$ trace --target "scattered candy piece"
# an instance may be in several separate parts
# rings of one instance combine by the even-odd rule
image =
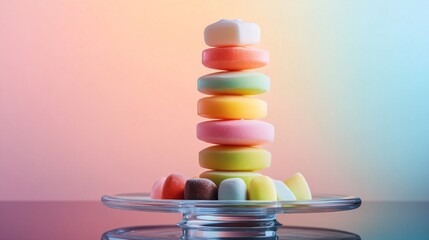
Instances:
[[[214,47],[236,46],[240,46],[253,45],[259,43],[260,39],[260,29],[258,25],[254,23],[241,21],[240,19],[228,20],[222,19],[215,23],[209,25],[205,28],[204,33],[204,38],[207,45]]]
[[[274,185],[276,189],[277,195],[277,200],[284,201],[291,201],[296,200],[296,198],[294,194],[292,192],[286,185],[285,183],[279,180],[273,180]]]
[[[277,200],[276,188],[275,187],[273,182],[271,178],[267,176],[258,176],[256,177],[255,177],[251,180],[248,188],[249,200],[270,200],[274,201]]]
[[[221,70],[236,71],[253,69],[262,67],[269,63],[269,55],[268,51],[260,49],[255,48],[237,47],[223,47],[221,48],[210,48],[203,51],[202,56],[202,61],[203,65],[209,68]]]
[[[201,140],[209,143],[225,145],[258,146],[270,142],[274,141],[274,128],[272,124],[263,121],[255,120],[216,120],[212,121],[201,122],[197,126],[197,138]]]
[[[185,200],[216,200],[217,198],[218,193],[218,189],[215,183],[208,179],[200,178],[194,178],[196,179],[191,179],[187,180],[185,185],[184,196]]]
[[[240,178],[228,178],[230,179],[223,180],[220,184],[218,192],[218,199],[221,200],[246,200],[247,196],[247,190],[246,183]]]
[[[285,183],[293,193],[295,196],[297,201],[298,200],[311,200],[312,198],[311,192],[306,180],[302,174],[300,173],[296,173],[286,180],[285,179]]]
[[[226,179],[233,178],[240,178],[248,185],[249,183],[252,179],[253,178],[257,176],[261,176],[261,174],[260,173],[252,172],[242,172],[222,171],[207,171],[200,174],[201,179],[202,178],[206,178],[212,180],[218,187],[222,181]]]
[[[152,186],[152,188],[150,194],[150,198],[155,199],[161,199],[162,197],[162,191],[164,183],[166,179],[166,177],[162,177],[158,179],[157,179]]]
[[[264,93],[270,90],[270,80],[268,76],[261,73],[256,72],[236,71],[233,72],[221,72],[210,74],[203,76],[198,79],[198,90],[202,93],[213,95],[252,95]]]
[[[166,178],[162,191],[162,199],[184,199],[184,192],[185,184],[187,180],[187,178],[180,174],[171,174]]]
[[[258,119],[266,117],[267,113],[267,103],[260,99],[252,97],[244,96],[213,96],[211,97],[206,97],[199,100],[197,105],[198,107],[198,115],[208,118],[221,119]]]
[[[199,163],[201,167],[215,170],[234,171],[251,171],[258,170],[269,167],[271,163],[271,153],[264,149],[256,147],[234,146],[216,145],[204,149],[199,152]]]

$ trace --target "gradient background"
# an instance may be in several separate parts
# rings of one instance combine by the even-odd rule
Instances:
[[[306,176],[314,192],[322,193],[353,194],[368,200],[429,200],[429,18],[427,1],[86,1],[29,0],[17,1],[0,0],[0,200],[97,200],[102,194],[144,191],[149,191],[153,181],[172,172],[179,172],[191,177],[203,171],[198,165],[198,151],[209,145],[195,139],[195,125],[204,119],[196,116],[196,101],[203,96],[196,89],[196,78],[214,71],[201,66],[201,51],[206,48],[202,34],[205,26],[222,18],[230,19],[237,18],[258,23],[262,31],[260,47],[271,51],[271,63],[260,71],[271,76],[272,91],[261,96],[269,105],[269,116],[265,119],[276,126],[276,142],[265,146],[273,153],[272,167],[262,172],[275,178],[284,179],[297,170]]]

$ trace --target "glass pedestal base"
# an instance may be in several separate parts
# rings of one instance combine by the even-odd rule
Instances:
[[[183,214],[182,220],[177,224],[183,231],[182,237],[187,238],[210,238],[222,236],[225,237],[275,237],[277,229],[281,224],[276,220],[276,216],[274,214],[268,215],[238,215],[234,214],[230,215],[220,214],[205,215],[195,214]]]

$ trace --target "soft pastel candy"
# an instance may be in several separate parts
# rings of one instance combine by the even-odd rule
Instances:
[[[294,194],[292,192],[286,185],[285,183],[279,180],[272,180],[276,189],[277,195],[277,200],[282,201],[291,201],[296,200],[296,198]]]
[[[255,48],[237,47],[224,47],[220,48],[210,48],[203,51],[202,57],[202,61],[203,65],[209,68],[221,70],[236,71],[253,69],[262,67],[266,65],[269,61],[269,55],[268,51],[260,49]]]
[[[218,191],[218,199],[221,200],[246,200],[247,196],[247,190],[246,183],[240,178],[230,178],[222,181],[219,186]]]
[[[150,194],[150,198],[155,199],[162,199],[162,191],[164,183],[166,179],[166,177],[162,177],[158,179],[157,179],[152,186],[152,188]]]
[[[237,172],[231,171],[207,171],[200,174],[200,178],[206,178],[212,180],[218,187],[222,181],[226,179],[234,178],[238,178],[243,179],[247,186],[253,178],[257,176],[261,176],[261,174],[260,173],[252,172],[241,172],[235,171]]]
[[[254,95],[264,93],[270,91],[270,79],[267,75],[260,73],[256,72],[238,71],[232,72],[219,72],[205,75],[199,78],[197,83],[198,89],[201,93],[212,95]]]
[[[215,183],[212,181],[208,179],[200,178],[194,178],[186,181],[184,193],[184,196],[185,200],[216,200],[217,198],[218,193],[218,189]]]
[[[222,19],[215,23],[209,25],[205,28],[204,33],[204,38],[207,45],[214,47],[237,46],[242,46],[253,45],[259,43],[260,39],[260,29],[258,25],[254,23],[242,21],[239,19],[232,20],[228,20]]]
[[[197,82],[198,90],[202,93],[213,95],[254,95],[264,93],[270,90],[270,79],[268,76],[258,72],[235,71],[233,72],[219,72],[211,74],[206,75],[199,78]]]
[[[197,105],[198,111],[198,115],[208,118],[221,119],[258,119],[266,117],[267,113],[267,103],[260,99],[252,97],[242,96],[230,96],[215,96],[203,98],[199,100]]]
[[[271,178],[267,176],[258,176],[253,178],[248,186],[248,190],[249,200],[270,200],[274,201],[277,200],[277,195],[275,186]]]
[[[251,171],[258,170],[269,167],[271,163],[271,153],[264,149],[256,147],[234,146],[217,145],[215,146],[211,146],[200,151],[199,154],[199,164],[201,167],[215,170],[236,171]]]
[[[263,121],[255,120],[216,120],[212,121],[201,122],[197,126],[197,138],[201,140],[209,143],[225,145],[258,146],[270,142],[274,141],[274,128],[272,124]]]
[[[180,174],[171,174],[166,178],[162,191],[162,199],[184,199],[184,192],[185,184],[187,180],[187,178]]]
[[[285,179],[285,183],[291,191],[292,191],[296,198],[296,200],[310,200],[312,199],[312,195],[309,187],[306,180],[302,174],[300,173],[296,173],[286,180]]]

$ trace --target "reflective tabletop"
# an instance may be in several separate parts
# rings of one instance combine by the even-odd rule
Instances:
[[[169,239],[180,238],[180,229],[176,225],[182,216],[176,213],[159,213],[128,211],[107,208],[100,202],[0,202],[0,239],[42,239],[46,240],[53,239],[125,239],[114,237],[115,232],[127,231],[141,236],[143,234],[146,238],[128,238],[132,239]],[[364,202],[360,208],[352,211],[327,213],[295,214],[283,214],[277,216],[277,220],[284,225],[278,229],[278,236],[254,236],[258,239],[414,239],[429,239],[429,202]],[[220,238],[217,234],[214,238]],[[199,239],[200,235],[194,238]]]

